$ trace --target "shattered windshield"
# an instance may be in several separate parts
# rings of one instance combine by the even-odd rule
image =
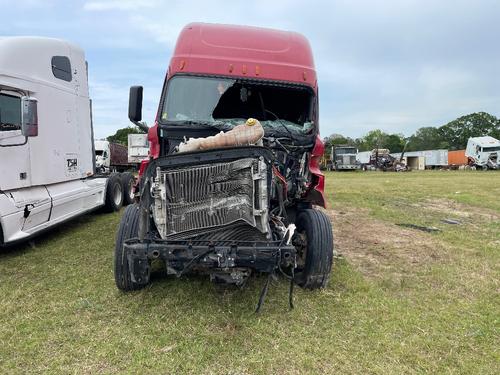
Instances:
[[[266,127],[286,127],[292,130],[301,132],[308,131],[312,126],[312,111],[313,95],[309,89],[299,86],[271,84],[264,82],[250,81],[235,79],[189,76],[176,76],[169,81],[167,93],[162,107],[161,118],[162,123],[185,121],[214,124],[222,122],[227,125],[235,125],[251,117],[256,118]]]

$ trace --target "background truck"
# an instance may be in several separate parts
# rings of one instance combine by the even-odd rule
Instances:
[[[490,136],[485,136],[481,137],[473,137],[469,138],[466,149],[465,155],[468,159],[468,164],[473,167],[484,169],[500,169],[500,141]]]
[[[359,164],[356,159],[358,149],[355,147],[347,145],[333,145],[331,152],[332,165],[333,169],[338,171],[343,170],[355,170],[359,169]]]
[[[128,151],[127,146],[121,144],[110,142],[106,140],[96,140],[94,143],[96,159],[96,169],[102,173],[119,172],[124,172],[134,167],[134,165],[128,162]]]
[[[140,202],[126,208],[117,235],[114,262],[115,281],[118,288],[127,291],[144,287],[150,283],[151,262],[158,259],[165,265],[167,274],[179,276],[194,271],[208,275],[212,281],[242,285],[252,272],[269,274],[258,303],[260,307],[273,274],[282,273],[290,280],[290,293],[295,283],[305,288],[322,288],[327,284],[333,261],[333,238],[331,222],[324,211],[315,209],[313,205],[325,206],[324,191],[324,176],[318,167],[325,148],[319,136],[319,111],[317,78],[310,46],[307,40],[297,33],[251,27],[194,23],[184,27],[178,39],[168,68],[155,125],[148,130],[151,158],[140,177]],[[142,86],[133,86],[130,90],[129,119],[142,127]]]
[[[28,238],[69,219],[101,207],[109,211],[117,211],[124,202],[130,202],[124,193],[123,182],[127,177],[117,174],[102,176],[96,173],[91,115],[91,103],[88,92],[87,67],[83,51],[73,44],[55,39],[27,37],[0,38],[0,245],[11,244]]]

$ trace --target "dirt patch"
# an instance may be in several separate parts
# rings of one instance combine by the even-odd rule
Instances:
[[[417,267],[429,266],[437,261],[443,261],[447,256],[447,249],[441,242],[434,238],[435,234],[425,233],[401,227],[369,217],[366,209],[326,210],[329,215],[334,225],[335,245],[337,252],[346,258],[366,276],[371,277],[385,277],[390,276],[402,278]]]
[[[481,219],[494,220],[500,220],[500,215],[496,212],[489,209],[471,206],[459,203],[449,199],[442,198],[440,199],[428,199],[421,203],[416,203],[411,206],[442,213],[445,215],[465,218],[480,217]]]

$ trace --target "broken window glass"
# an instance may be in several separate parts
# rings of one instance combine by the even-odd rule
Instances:
[[[313,95],[310,89],[297,85],[275,83],[268,81],[259,81],[193,76],[178,76],[172,78],[169,83],[161,114],[161,122],[178,121],[210,122],[221,121],[228,123],[236,123],[251,117],[260,120],[263,126],[284,126],[310,130],[312,119],[312,113]],[[273,124],[276,120],[280,124]]]

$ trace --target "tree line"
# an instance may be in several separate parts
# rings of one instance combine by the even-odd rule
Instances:
[[[122,144],[126,146],[128,146],[128,135],[131,134],[138,134],[145,133],[137,127],[135,127],[129,126],[124,128],[118,129],[114,135],[111,135],[106,138],[109,142]]]
[[[369,131],[365,136],[355,139],[338,134],[333,134],[323,139],[328,153],[330,153],[331,146],[345,144],[356,146],[359,151],[368,151],[377,148],[384,148],[388,149],[392,152],[402,152],[406,144],[406,151],[415,151],[437,149],[441,149],[456,150],[465,149],[469,137],[485,136],[489,135],[500,140],[500,120],[494,116],[484,112],[479,112],[460,117],[440,127],[421,127],[415,133],[408,137],[400,133],[390,134],[384,132],[378,129]]]

